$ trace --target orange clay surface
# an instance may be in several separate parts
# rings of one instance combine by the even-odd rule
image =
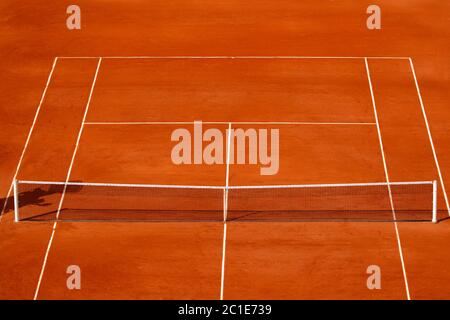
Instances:
[[[9,190],[19,161],[18,179],[66,181],[99,59],[58,58],[26,151],[21,154],[55,57],[72,56],[289,56],[389,56],[412,57],[427,114],[444,184],[450,189],[450,114],[448,110],[450,78],[448,11],[450,4],[442,1],[378,1],[383,11],[382,30],[368,31],[365,25],[367,3],[363,1],[174,1],[129,2],[78,1],[83,13],[82,30],[70,31],[65,28],[65,4],[46,1],[3,1],[0,5],[0,68],[3,74],[0,89],[0,195],[2,208],[9,194],[0,223],[0,299],[67,299],[220,299],[222,274],[224,279],[223,294],[224,299],[408,299],[395,225],[391,222],[301,222],[227,223],[225,257],[223,250],[224,223],[220,222],[176,223],[58,222],[44,268],[44,259],[52,233],[53,222],[13,222],[14,212]],[[310,124],[233,124],[234,128],[278,128],[280,132],[280,169],[277,175],[261,176],[257,165],[230,165],[229,185],[340,183],[386,181],[364,59],[103,59],[70,176],[71,181],[205,185],[225,185],[226,165],[173,165],[170,158],[172,130],[181,127],[192,129],[192,125],[168,124],[101,124],[97,122],[130,122],[219,121],[225,124],[204,125],[204,129],[215,127],[225,132],[228,122],[273,121],[306,122]],[[368,59],[389,177],[391,181],[439,180],[409,60]],[[397,223],[411,299],[450,299],[450,222],[441,184],[439,184],[439,223]],[[382,290],[367,290],[366,267],[377,264],[382,270]],[[67,290],[67,266],[80,265],[82,272],[82,290]]]

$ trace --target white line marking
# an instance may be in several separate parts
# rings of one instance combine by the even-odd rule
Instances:
[[[419,86],[414,67],[413,62],[411,58],[409,58],[410,65],[414,79],[416,88],[423,116],[425,122],[429,140],[431,146],[434,159],[437,170],[439,176],[440,182],[447,208],[450,217],[450,207],[448,198],[445,187],[443,178],[438,160],[431,132],[427,116]]]
[[[229,172],[231,148],[231,123],[229,123],[228,126],[227,152],[226,169],[226,178],[225,187],[224,194],[225,192],[224,211],[224,218],[223,241],[222,255],[221,274],[221,283],[220,296],[220,300],[223,300],[224,296],[224,288],[225,270],[226,248],[227,224],[228,197],[229,179]]]
[[[239,121],[235,122],[231,121],[202,121],[203,124],[227,124],[231,123],[234,125],[367,125],[371,125],[375,126],[377,124],[373,122],[306,122],[284,121]],[[193,124],[195,121],[176,121],[172,122],[166,121],[156,121],[116,122],[94,122],[86,122],[85,125],[170,125]]]
[[[232,124],[228,122],[227,140],[226,169],[226,177],[224,193],[225,193],[224,210],[224,222],[226,223],[227,219],[228,207],[228,200],[229,180],[230,160],[231,148],[230,150],[231,142],[231,132],[232,134],[231,128]]]
[[[223,300],[224,298],[224,285],[225,269],[225,265],[226,245],[227,229],[227,225],[226,221],[223,225],[223,243],[222,254],[221,273],[221,283],[220,296],[220,300]]]
[[[95,85],[100,67],[102,59],[100,58],[98,62],[96,70],[90,91],[84,114],[80,128],[77,138],[75,147],[67,174],[66,181],[59,204],[58,209],[56,216],[56,220],[53,225],[51,236],[49,240],[43,263],[34,296],[34,300],[37,300],[43,276],[46,266],[50,250],[52,245],[56,230],[57,226],[57,222],[64,199],[67,186],[68,181],[69,183],[71,173],[76,155],[84,126],[84,123],[86,119],[90,104]]]
[[[13,177],[12,182],[8,191],[2,210],[0,214],[0,223],[1,223],[3,215],[5,211],[7,204],[9,198],[11,194],[14,180],[16,180],[25,154],[29,144],[36,123],[44,100],[51,80],[58,58],[54,58],[51,70],[48,76],[46,84],[40,100],[30,129],[23,149],[20,157]]]
[[[62,56],[58,58],[63,59],[97,59],[101,58],[106,59],[383,59],[396,60],[409,59],[409,57],[380,56],[365,57],[363,56],[306,56],[290,55],[282,56],[284,55],[264,56],[236,56],[218,55],[216,56],[102,56],[104,57],[96,56]]]
[[[370,73],[368,62],[368,59],[365,59],[365,65],[371,96],[374,113],[375,119],[376,120],[378,137],[382,158],[385,175],[388,188],[389,196],[394,220],[394,224],[396,235],[399,252],[402,268],[407,298],[409,300],[411,300],[406,270],[404,260],[402,247],[401,243],[400,236],[396,219],[395,209],[392,197],[391,187],[389,182],[389,178],[386,160],[384,150],[379,122],[376,104],[374,95]]]
[[[229,175],[230,159],[231,149],[230,151],[231,145],[231,133],[232,135],[231,128],[232,124],[230,122],[228,125],[228,137],[227,142],[228,140],[227,149],[227,156],[226,175],[226,183],[225,187],[228,188],[229,186]]]

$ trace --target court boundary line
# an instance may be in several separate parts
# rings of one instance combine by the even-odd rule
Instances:
[[[374,126],[377,124],[373,122],[318,122],[296,121],[202,121],[201,124],[219,124],[223,125],[227,124],[240,125],[349,125]],[[84,124],[86,125],[94,125],[103,126],[112,125],[110,126],[119,125],[189,125],[193,124],[199,121],[192,121],[134,121],[124,122],[120,121],[104,122],[89,121]]]
[[[344,59],[348,60],[355,59],[374,59],[397,60],[405,60],[410,59],[410,57],[400,56],[313,56],[291,55],[207,55],[203,56],[199,55],[176,55],[158,56],[144,55],[142,56],[59,56],[60,59],[100,59],[98,58],[107,59],[176,59]]]
[[[43,91],[37,108],[29,131],[21,154],[19,158],[13,178],[6,196],[4,204],[1,212],[0,213],[0,224],[2,221],[2,219],[7,206],[8,201],[11,195],[12,190],[14,182],[17,178],[19,171],[31,138],[35,126],[40,113],[41,108],[45,99],[47,92],[59,57],[55,57],[49,74],[48,73],[46,84]]]
[[[223,236],[222,251],[221,270],[221,277],[220,296],[220,300],[223,300],[224,298],[224,290],[225,270],[225,262],[226,252],[227,232],[227,224],[228,223],[224,222],[223,227]]]
[[[62,206],[64,200],[65,194],[72,170],[75,159],[81,138],[84,127],[84,123],[86,119],[95,86],[99,71],[102,60],[100,57],[97,66],[92,83],[88,99],[86,105],[84,114],[78,134],[75,146],[71,160],[68,170],[66,178],[66,182],[64,186],[63,192],[59,203],[58,210],[56,217],[58,219]],[[33,300],[37,300],[43,277],[47,263],[49,255],[53,242],[56,231],[58,220],[53,223],[52,231],[47,247],[40,273]]]
[[[370,90],[371,97],[374,114],[376,120],[377,126],[378,139],[381,153],[385,175],[388,188],[389,195],[394,221],[394,227],[396,235],[398,248],[401,262],[404,281],[407,298],[409,300],[411,300],[409,287],[406,270],[404,259],[402,246],[400,236],[396,219],[395,209],[393,201],[391,188],[389,182],[390,182],[387,165],[382,138],[375,98],[372,84],[369,66],[368,59],[365,59],[365,65],[368,82]]]
[[[438,174],[444,198],[449,216],[450,216],[450,206],[445,186],[438,159],[433,140],[429,124],[427,115],[423,101],[417,78],[416,75],[414,66],[413,62],[411,58],[409,58],[409,62],[412,73],[414,79],[416,90],[421,108],[422,113],[426,127],[430,145],[432,150],[434,160]]]
[[[224,193],[224,215],[223,238],[222,252],[221,275],[221,281],[220,296],[220,300],[224,300],[224,290],[225,270],[226,248],[227,226],[227,220],[228,200],[229,178],[230,165],[231,143],[231,129],[232,125],[231,122],[228,125],[227,151],[226,172],[226,177]]]

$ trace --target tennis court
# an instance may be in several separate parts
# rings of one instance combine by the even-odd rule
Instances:
[[[426,255],[433,256],[440,238],[430,239],[423,259],[416,257],[424,240],[414,237],[418,229],[430,230],[433,235],[443,230],[448,213],[445,185],[434,155],[412,59],[400,57],[304,57],[272,56],[204,57],[186,56],[152,57],[59,57],[54,60],[27,146],[17,171],[18,188],[16,205],[24,219],[15,223],[12,201],[7,202],[2,223],[14,225],[12,233],[30,246],[24,249],[32,271],[22,282],[21,294],[38,299],[96,299],[100,298],[195,299],[399,299],[427,297],[431,279],[435,279],[436,270]],[[229,157],[221,164],[174,165],[171,159],[171,132],[178,128],[193,129],[194,121],[203,121],[203,129],[215,128],[227,135],[227,129],[278,129],[280,133],[280,161],[278,175],[261,175],[259,166],[231,164]],[[73,264],[81,266],[83,274],[83,290],[68,291],[66,286],[66,267]],[[368,290],[366,268],[371,265],[381,266],[383,290]],[[433,201],[437,202],[436,216],[440,223],[432,224]],[[299,209],[290,205],[304,198]],[[433,200],[433,181],[437,197]],[[157,215],[148,212],[157,207]]]
[[[81,11],[81,29],[68,29],[68,4],[63,2],[3,0],[0,4],[0,67],[3,79],[0,91],[0,299],[402,299],[450,299],[449,203],[450,140],[448,103],[450,71],[448,14],[449,1],[377,1],[381,14],[381,29],[369,29],[369,4],[363,1],[182,1],[76,1]],[[194,164],[174,164],[174,132],[192,133]],[[258,148],[239,149],[237,132],[248,132],[248,141],[258,138]],[[81,268],[81,289],[68,289],[71,266]],[[368,289],[369,270],[381,270],[381,289]],[[214,135],[220,157],[208,148]],[[199,144],[195,134],[200,127],[204,140]],[[203,157],[196,158],[198,145]],[[212,158],[219,159],[213,164],[205,163]]]

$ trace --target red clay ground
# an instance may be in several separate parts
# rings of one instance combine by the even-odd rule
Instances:
[[[307,2],[219,2],[133,4],[118,2],[108,5],[93,1],[79,4],[83,9],[86,26],[83,31],[69,32],[64,26],[65,5],[5,2],[1,4],[2,57],[0,63],[4,72],[1,98],[2,131],[1,192],[6,196],[54,57],[66,55],[278,55],[413,56],[442,172],[446,183],[450,167],[448,113],[445,108],[449,97],[448,29],[445,17],[449,5],[437,1],[382,3],[384,30],[370,32],[365,27],[365,3]],[[163,65],[147,61],[105,60],[102,65],[87,121],[341,121],[374,122],[364,61],[258,61],[256,66],[248,61],[210,62],[163,61]],[[228,223],[224,298],[325,299],[406,299],[405,287],[393,223]],[[220,291],[223,228],[221,223],[132,223],[59,223],[51,249],[38,298],[65,299],[90,298],[218,299]],[[282,129],[281,157],[280,175],[262,178],[253,166],[231,166],[230,184],[258,184],[383,181],[385,177],[375,126],[288,126]],[[71,180],[152,183],[221,184],[225,181],[225,166],[174,167],[163,157],[170,142],[161,140],[172,129],[166,126],[110,126],[86,125],[71,176]],[[390,177],[392,181],[437,179],[437,175],[408,60],[369,60],[369,64]],[[97,60],[69,60],[59,59],[19,174],[19,178],[65,180],[96,66]],[[399,227],[411,299],[449,299],[450,292],[449,224],[448,220],[435,225],[428,223],[399,223]],[[7,211],[0,224],[0,297],[6,299],[33,299],[52,227],[49,223],[12,223],[12,210]],[[79,264],[83,271],[83,290],[70,292],[65,286],[67,264]],[[383,272],[383,290],[367,291],[365,268],[370,264],[379,264]],[[441,191],[440,208],[445,209]],[[148,140],[153,141],[151,150],[147,149]],[[179,109],[188,102],[190,109]]]

